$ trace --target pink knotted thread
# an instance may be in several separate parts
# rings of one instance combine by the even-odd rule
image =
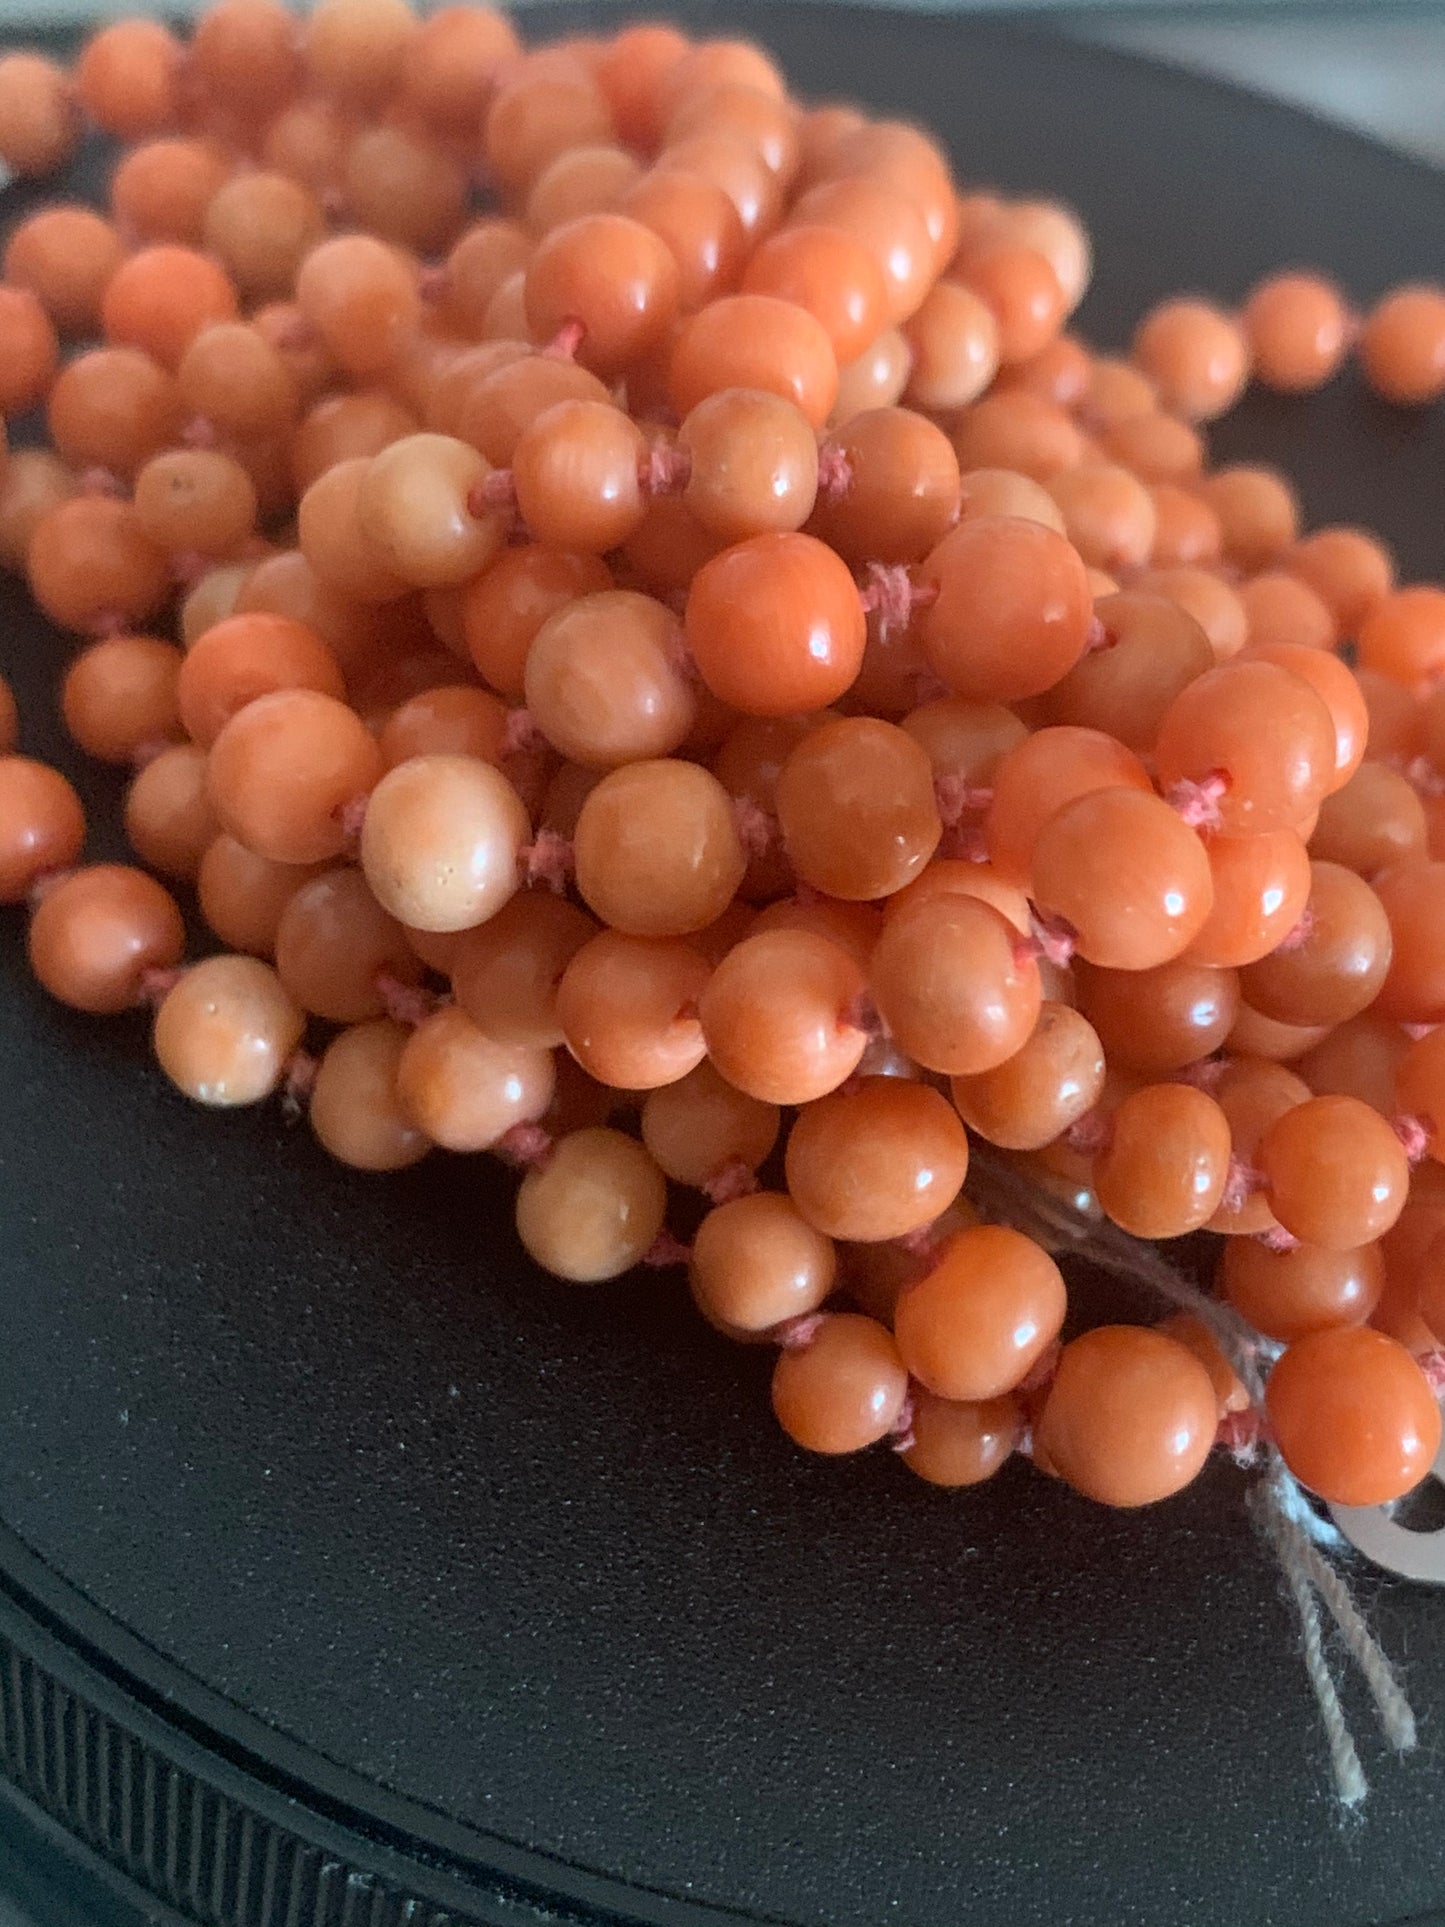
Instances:
[[[1445,1351],[1437,1348],[1417,1356],[1417,1361],[1431,1392],[1437,1399],[1445,1394]]]
[[[115,471],[100,465],[94,465],[83,470],[77,480],[77,490],[80,495],[120,498],[128,494],[124,484]]]
[[[341,832],[344,854],[354,859],[359,853],[364,825],[369,804],[369,795],[360,795],[350,799],[338,807],[335,813]]]
[[[1107,1149],[1112,1139],[1113,1127],[1111,1118],[1095,1107],[1069,1125],[1062,1135],[1064,1143],[1071,1149],[1084,1156],[1095,1156]]]
[[[741,796],[734,799],[732,807],[735,826],[744,851],[749,858],[759,858],[767,854],[774,845],[778,828],[776,819],[749,797]]]
[[[1036,1398],[1048,1389],[1057,1373],[1062,1351],[1062,1342],[1056,1338],[1050,1342],[1015,1388],[1016,1392],[1027,1398]]]
[[[432,264],[422,267],[417,277],[417,291],[421,300],[428,305],[438,305],[449,296],[454,279],[446,265]]]
[[[530,712],[524,706],[509,709],[498,752],[505,756],[541,750],[547,748],[547,740]]]
[[[858,994],[839,1013],[839,1028],[858,1030],[871,1039],[888,1035],[886,1025],[872,997],[865,991]]]
[[[793,1351],[805,1349],[814,1341],[826,1321],[826,1313],[812,1312],[784,1321],[773,1329],[771,1336],[783,1350]]]
[[[1390,1119],[1391,1126],[1409,1162],[1412,1166],[1422,1161],[1429,1151],[1433,1135],[1433,1127],[1430,1121],[1419,1115],[1411,1113],[1398,1113]]]
[[[1439,1026],[1432,1023],[1403,1023],[1400,1027],[1411,1041],[1418,1041],[1422,1038],[1431,1034]]]
[[[1030,932],[1025,942],[1031,947],[1030,954],[1062,969],[1069,966],[1076,952],[1078,935],[1074,926],[1065,919],[1047,914],[1030,905]]]
[[[680,443],[659,439],[649,445],[638,464],[638,481],[643,494],[649,497],[680,494],[685,490],[692,472],[692,457],[690,449]]]
[[[1279,1224],[1275,1224],[1255,1235],[1257,1239],[1265,1248],[1278,1253],[1288,1252],[1300,1248],[1301,1241]]]
[[[374,978],[374,987],[382,1002],[385,1014],[393,1021],[412,1029],[419,1027],[441,1006],[442,999],[421,985],[404,981],[388,971],[382,970]]]
[[[1241,1210],[1248,1199],[1263,1189],[1263,1174],[1243,1156],[1231,1153],[1219,1208],[1236,1213]]]
[[[138,985],[138,1002],[156,1009],[187,973],[185,965],[165,968],[148,968],[141,973]]]
[[[1083,654],[1088,655],[1116,646],[1118,638],[1111,633],[1101,618],[1096,615],[1091,619],[1086,635]]]
[[[934,776],[935,803],[941,820],[946,828],[955,829],[968,818],[979,816],[987,811],[993,800],[994,792],[991,786],[975,784],[959,773],[947,772]]]
[[[854,471],[851,459],[842,447],[832,442],[824,442],[818,449],[817,499],[826,503],[836,502],[848,493],[854,483]]]
[[[33,910],[78,871],[73,865],[44,870],[36,875],[29,886],[26,899],[29,908]]]
[[[218,448],[221,438],[215,423],[203,414],[197,413],[189,418],[180,431],[178,439],[182,446],[193,449],[208,450]]]
[[[1255,1461],[1259,1445],[1267,1434],[1263,1412],[1256,1406],[1248,1406],[1244,1410],[1227,1412],[1220,1419],[1216,1434],[1216,1445],[1230,1453],[1237,1463],[1243,1467],[1251,1466]]]
[[[1224,821],[1218,805],[1231,788],[1231,779],[1225,771],[1214,771],[1197,780],[1184,778],[1171,785],[1165,793],[1165,799],[1187,825],[1196,829],[1220,830]]]
[[[564,894],[575,867],[575,854],[572,842],[555,831],[545,828],[538,831],[534,841],[520,850],[519,860],[526,883],[544,887],[559,895]]]
[[[117,609],[109,608],[94,612],[86,625],[86,632],[100,640],[109,640],[132,633],[133,627],[130,619],[124,612]]]
[[[570,361],[575,360],[577,353],[585,339],[587,331],[584,323],[576,317],[564,321],[552,338],[539,352],[548,357]]]
[[[1445,777],[1428,756],[1422,755],[1409,762],[1404,771],[1406,779],[1421,795],[1431,798],[1437,798],[1445,794]]]
[[[691,1256],[691,1247],[681,1242],[664,1227],[640,1261],[650,1268],[665,1268],[689,1263]]]
[[[544,1170],[551,1161],[555,1151],[554,1139],[542,1126],[534,1122],[523,1122],[510,1127],[492,1148],[496,1156],[514,1167],[538,1171]]]
[[[860,601],[866,613],[877,613],[880,637],[885,639],[896,630],[908,628],[915,611],[928,607],[937,600],[939,589],[936,583],[915,584],[905,564],[887,565],[874,562],[866,567],[867,583],[860,590]]]
[[[1173,1081],[1185,1083],[1210,1094],[1217,1089],[1228,1068],[1227,1061],[1221,1057],[1214,1056],[1200,1059],[1175,1073]]]
[[[216,566],[214,559],[197,550],[174,551],[170,559],[171,580],[178,588],[191,589]]]
[[[946,859],[981,864],[989,862],[989,851],[986,832],[982,824],[966,822],[945,830],[939,845],[938,854]]]
[[[305,1049],[297,1048],[286,1061],[280,1087],[281,1106],[286,1121],[293,1124],[299,1120],[314,1091],[320,1067],[319,1059]]]
[[[893,1241],[897,1248],[927,1264],[931,1264],[941,1250],[941,1240],[937,1234],[936,1220],[899,1236]]]
[[[916,1412],[916,1403],[911,1387],[906,1393],[897,1415],[887,1435],[891,1451],[905,1453],[913,1449],[916,1443],[914,1428]]]
[[[1315,932],[1316,919],[1313,911],[1307,904],[1298,921],[1281,939],[1276,948],[1276,952],[1286,954],[1297,951],[1305,946]]]
[[[755,1193],[759,1188],[758,1178],[754,1169],[741,1157],[734,1157],[721,1165],[700,1184],[699,1189],[715,1207]]]
[[[466,498],[466,511],[475,521],[498,515],[515,516],[517,512],[517,499],[514,475],[510,469],[493,469],[470,489]]]

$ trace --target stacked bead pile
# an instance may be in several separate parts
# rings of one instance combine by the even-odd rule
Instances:
[[[1090,279],[1089,238],[1064,208],[957,189],[939,149],[915,128],[794,102],[760,50],[648,24],[527,53],[488,7],[415,17],[403,0],[323,0],[303,25],[272,0],[218,0],[185,46],[153,20],[98,31],[70,73],[27,53],[0,58],[0,155],[21,175],[59,168],[90,123],[122,143],[108,208],[45,206],[13,227],[0,285],[0,412],[44,408],[50,445],[11,451],[0,479],[0,554],[56,626],[88,640],[63,675],[62,714],[82,751],[134,769],[124,821],[141,866],[80,865],[87,825],[69,782],[16,751],[15,707],[0,683],[0,901],[30,905],[29,958],[53,996],[98,1015],[152,1002],[161,1068],[203,1105],[304,1100],[319,1141],[358,1169],[396,1170],[439,1146],[521,1164],[517,1230],[540,1264],[577,1283],[676,1258],[720,1331],[779,1344],[773,1404],[793,1439],[832,1454],[891,1439],[912,1471],[947,1486],[986,1478],[1016,1449],[1098,1501],[1135,1506],[1180,1489],[1216,1444],[1266,1432],[1305,1485],[1348,1503],[1396,1497],[1426,1471],[1441,1433],[1432,1385],[1445,1307],[1445,590],[1397,586],[1385,546],[1355,528],[1303,533],[1289,483],[1257,467],[1209,469],[1202,429],[1255,379],[1288,392],[1322,385],[1356,348],[1368,381],[1400,404],[1445,393],[1445,293],[1403,289],[1358,323],[1327,281],[1284,273],[1233,314],[1184,298],[1146,316],[1128,359],[1098,355],[1064,330]],[[1220,1289],[1272,1367],[1258,1408],[1200,1320],[1094,1328],[1060,1346],[1068,1294],[1043,1242],[977,1216],[965,1194],[971,1132],[1031,1186],[1145,1241],[1221,1233]],[[174,886],[191,891],[224,952],[189,965]],[[706,1203],[689,1251],[668,1232],[669,1184]]]

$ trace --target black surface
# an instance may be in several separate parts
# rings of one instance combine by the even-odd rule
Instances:
[[[443,1159],[391,1181],[347,1177],[274,1116],[202,1117],[146,1070],[141,1028],[76,1020],[48,1005],[25,977],[15,916],[0,922],[0,1291],[0,1519],[16,1536],[0,1567],[168,1712],[344,1825],[498,1869],[581,1916],[655,1922],[754,1919],[819,1927],[1337,1927],[1441,1917],[1445,1597],[1381,1580],[1363,1588],[1424,1712],[1424,1745],[1407,1765],[1366,1752],[1375,1790],[1362,1827],[1336,1819],[1289,1618],[1240,1514],[1240,1475],[1221,1465],[1184,1497],[1141,1517],[1092,1510],[1017,1466],[976,1495],[950,1499],[922,1487],[883,1454],[840,1465],[804,1461],[770,1423],[762,1354],[728,1349],[693,1321],[674,1277],[569,1292],[521,1263],[489,1168]],[[1333,269],[1359,297],[1439,265],[1445,179],[1356,138],[1223,88],[1003,26],[779,6],[682,9],[698,26],[747,27],[778,49],[799,87],[912,114],[946,133],[966,179],[1067,194],[1089,219],[1100,260],[1084,331],[1117,344],[1149,299],[1184,285],[1235,297],[1259,271],[1298,259]],[[1445,424],[1369,405],[1349,380],[1307,404],[1252,401],[1214,435],[1218,450],[1283,459],[1299,478],[1312,519],[1367,519],[1393,537],[1411,573],[1441,574]],[[63,651],[7,588],[0,600],[0,662],[22,696],[27,747],[51,749],[50,693]]]

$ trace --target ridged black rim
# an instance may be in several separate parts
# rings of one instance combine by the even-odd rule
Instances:
[[[685,1920],[706,1927],[737,1920],[733,1913],[627,1890],[576,1867],[557,1865],[558,1884],[499,1876],[496,1863],[516,1858],[545,1873],[542,1857],[481,1837],[475,1845],[493,1865],[448,1854],[399,1825],[382,1831],[375,1817],[380,1789],[366,1788],[369,1814],[324,1792],[328,1765],[309,1754],[303,1780],[167,1701],[164,1661],[129,1675],[110,1655],[129,1638],[108,1620],[94,1628],[111,1652],[89,1642],[79,1629],[102,1616],[0,1526],[0,1795],[126,1900],[172,1927],[384,1927],[646,1927]],[[278,1733],[268,1753],[289,1753],[295,1745]],[[194,1681],[172,1682],[193,1702]]]

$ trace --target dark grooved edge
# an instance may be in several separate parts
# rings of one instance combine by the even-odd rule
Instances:
[[[168,1724],[41,1622],[41,1609],[3,1585],[0,1600],[0,1793],[74,1855],[157,1921],[221,1927],[543,1927],[583,1927],[584,1917],[537,1896],[474,1888],[475,1870],[417,1862],[359,1831],[346,1832],[278,1786],[272,1786]],[[465,1879],[477,1898],[461,1912],[426,1890]],[[619,1922],[622,1916],[590,1915],[587,1923]]]

